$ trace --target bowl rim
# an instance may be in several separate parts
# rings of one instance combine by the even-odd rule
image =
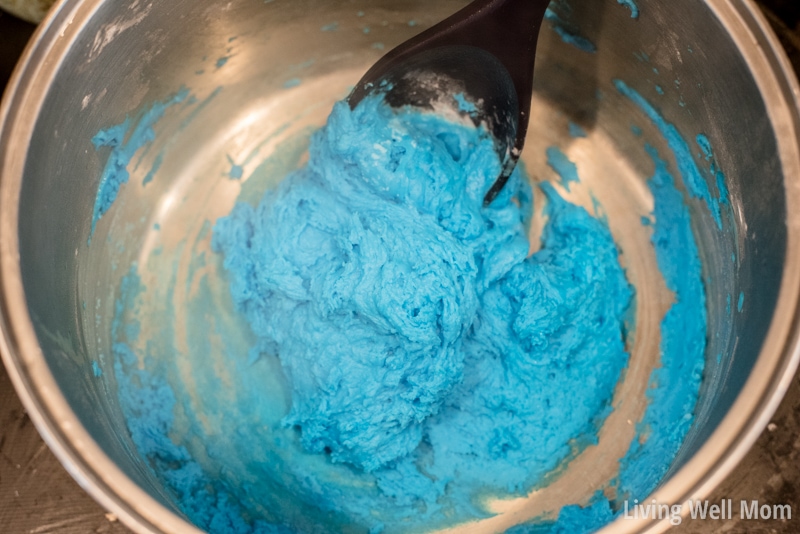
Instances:
[[[130,479],[105,453],[83,426],[61,392],[39,346],[24,294],[19,258],[19,242],[17,229],[18,203],[28,144],[33,134],[33,124],[46,95],[46,88],[80,30],[101,6],[104,0],[64,0],[55,4],[33,34],[13,72],[0,105],[0,206],[0,281],[0,353],[12,383],[23,405],[42,438],[67,471],[89,495],[130,529],[139,534],[179,533],[202,534],[201,530],[154,498]]]
[[[104,0],[65,0],[56,4],[34,34],[12,76],[0,106],[0,293],[0,354],[18,395],[40,434],[62,464],[83,489],[133,531],[141,534],[174,533],[202,533],[198,528],[144,491],[117,467],[88,433],[61,393],[40,348],[26,302],[19,263],[18,204],[27,151],[36,118],[46,96],[48,85],[73,42]],[[783,47],[753,0],[702,0],[716,16],[738,48],[758,85],[775,135],[784,175],[787,207],[786,260],[773,319],[753,370],[726,416],[694,456],[648,497],[660,503],[682,503],[689,499],[704,499],[737,465],[762,433],[794,378],[800,358],[800,85]],[[618,519],[599,531],[603,533],[663,532],[671,526],[668,520]]]

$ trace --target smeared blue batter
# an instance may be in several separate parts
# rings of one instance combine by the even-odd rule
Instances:
[[[717,196],[712,195],[707,182],[700,172],[693,160],[691,150],[687,142],[674,125],[670,123],[659,113],[657,109],[640,94],[621,80],[614,80],[615,85],[619,92],[628,98],[639,107],[659,130],[667,142],[669,147],[673,152],[685,185],[688,191],[692,197],[702,199],[706,204],[719,229],[722,229],[721,204],[727,203],[727,191],[724,184],[724,176],[718,179],[718,183],[722,182],[722,187],[718,186]]]
[[[629,8],[631,12],[631,18],[638,19],[639,15],[639,10],[638,6],[634,0],[617,0],[618,3]]]
[[[119,400],[134,445],[147,462],[147,466],[172,494],[182,509],[197,526],[211,533],[238,534],[293,534],[289,528],[268,523],[260,518],[248,519],[244,509],[239,505],[236,493],[240,488],[232,488],[223,481],[211,477],[192,456],[184,445],[177,444],[171,439],[177,402],[173,387],[166,378],[169,374],[164,368],[169,366],[170,358],[164,358],[153,345],[142,358],[130,348],[139,338],[139,323],[134,320],[121,321],[124,311],[136,308],[136,301],[144,290],[134,265],[122,282],[116,304],[117,314],[112,325],[114,369]]]
[[[570,185],[571,181],[575,183],[579,182],[577,167],[559,147],[555,146],[547,147],[546,153],[547,157],[547,164],[558,174],[562,186],[568,191],[570,191]]]
[[[585,130],[579,125],[575,123],[570,121],[568,126],[569,130],[569,135],[573,138],[586,138],[587,134]]]
[[[228,272],[231,296],[257,341],[250,350],[220,329],[234,393],[225,387],[209,365],[192,368],[194,380],[203,386],[202,414],[176,379],[170,342],[140,338],[136,314],[141,286],[134,268],[122,284],[113,330],[114,366],[121,406],[136,448],[185,514],[200,527],[214,533],[416,532],[488,517],[484,498],[524,495],[596,439],[628,357],[623,341],[633,293],[618,262],[619,253],[605,223],[564,200],[544,183],[546,223],[538,251],[530,256],[528,234],[533,192],[519,169],[493,204],[483,208],[483,196],[500,171],[493,141],[485,131],[417,112],[392,110],[370,97],[353,112],[345,103],[337,104],[326,126],[312,137],[309,163],[254,203],[248,196],[213,228],[213,245]],[[643,445],[637,441],[622,461],[617,486],[619,497],[642,498],[659,482],[688,430],[699,384],[705,339],[705,304],[697,254],[686,206],[662,160],[650,149],[657,169],[650,183],[655,202],[653,242],[665,280],[677,298],[662,324],[662,366],[652,376],[651,406],[639,428]],[[514,532],[588,532],[612,520],[620,506],[598,493],[587,507],[565,506],[557,521],[518,528]],[[189,321],[194,353],[209,354],[206,308]],[[158,334],[171,338],[169,320]],[[198,299],[211,290],[201,281]]]
[[[597,51],[596,45],[587,38],[582,36],[560,17],[556,11],[559,6],[554,3],[545,11],[545,18],[550,24],[552,28],[564,43],[571,45],[584,52],[593,53]]]
[[[609,500],[601,491],[585,506],[569,506],[562,508],[556,521],[537,521],[511,529],[508,534],[578,534],[594,532],[621,515],[624,501],[641,503],[662,481],[692,424],[704,368],[707,325],[705,288],[702,281],[702,267],[687,205],[666,163],[652,146],[645,144],[645,149],[653,161],[655,170],[648,184],[654,200],[653,223],[649,217],[642,221],[653,228],[652,241],[659,267],[667,287],[674,294],[674,301],[661,323],[661,366],[652,372],[647,393],[648,407],[642,420],[637,423],[637,435],[626,455],[620,459],[619,475],[613,484],[615,499]],[[632,101],[659,128],[669,147],[674,150],[678,168],[685,183],[701,176],[682,135],[661,116],[649,102],[623,82],[616,81],[618,90]],[[720,204],[727,204],[727,190],[722,172],[712,164],[712,175],[723,184],[718,186]],[[709,161],[713,161],[713,152],[706,136],[698,136],[697,141]],[[634,134],[641,135],[641,130],[634,126]],[[728,295],[728,316],[730,312],[730,295]]]
[[[710,171],[712,176],[714,176],[719,194],[719,202],[724,205],[728,205],[728,191],[724,175],[716,158],[710,141],[707,136],[703,134],[699,134],[696,138],[696,142],[701,149],[706,160],[710,165]]]
[[[134,119],[127,117],[122,123],[100,131],[91,140],[96,150],[106,146],[112,149],[101,175],[93,210],[91,232],[93,234],[97,222],[108,210],[116,199],[122,185],[128,182],[129,178],[128,166],[134,156],[139,149],[153,141],[155,134],[152,126],[161,118],[168,107],[184,100],[189,94],[188,90],[184,89],[162,102],[157,102],[148,108]],[[160,165],[161,159],[157,158],[154,163],[151,171],[145,179],[145,183],[150,181]],[[133,123],[136,125],[130,130]]]
[[[261,353],[278,355],[291,391],[291,408],[283,424],[298,434],[305,449],[373,475],[380,493],[369,505],[389,516],[419,517],[419,524],[451,523],[482,516],[480,495],[523,494],[577,450],[596,441],[597,430],[610,409],[611,395],[628,358],[623,341],[624,318],[633,293],[616,258],[619,254],[608,229],[583,209],[565,202],[548,186],[543,187],[549,202],[541,250],[529,258],[526,224],[531,215],[531,189],[517,171],[497,201],[485,209],[481,200],[501,168],[491,139],[485,131],[451,123],[436,116],[391,109],[372,97],[351,112],[346,103],[337,104],[326,127],[312,138],[309,164],[266,194],[257,208],[241,203],[215,226],[213,243],[230,275],[232,296],[259,340]],[[364,516],[366,510],[350,509],[354,517]]]
[[[698,398],[704,363],[707,324],[705,294],[702,278],[702,269],[698,250],[692,230],[691,217],[682,195],[676,188],[674,179],[654,148],[647,146],[646,150],[653,160],[656,171],[648,184],[656,201],[654,213],[656,223],[652,238],[658,263],[668,289],[674,293],[674,301],[661,323],[661,366],[652,372],[647,393],[649,405],[644,418],[637,426],[639,439],[634,440],[628,453],[622,460],[618,487],[620,499],[644,499],[663,478],[670,466],[660,459],[675,457],[694,419],[694,409]]]

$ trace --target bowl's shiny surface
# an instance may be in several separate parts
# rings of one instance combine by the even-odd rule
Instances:
[[[181,530],[187,526],[169,511],[168,501],[125,446],[124,427],[103,394],[75,370],[95,348],[92,342],[47,335],[42,332],[80,332],[92,340],[103,332],[85,331],[75,311],[91,281],[113,278],[106,258],[74,253],[85,240],[93,185],[100,163],[79,154],[96,130],[114,123],[141,104],[165,96],[195,72],[198,66],[184,59],[191,49],[213,58],[226,54],[224,44],[232,32],[247,36],[261,26],[243,6],[235,5],[220,17],[217,8],[188,10],[184,22],[190,26],[203,25],[208,31],[175,36],[159,26],[178,5],[144,6],[133,3],[125,14],[106,13],[113,8],[103,3],[64,5],[41,34],[3,109],[4,123],[0,147],[4,152],[2,175],[4,320],[7,346],[4,351],[18,389],[52,447],[95,497],[140,531]],[[560,63],[561,71],[545,61],[542,72],[566,72],[540,85],[541,113],[565,109],[584,125],[601,124],[601,135],[623,144],[630,135],[628,122],[612,120],[618,105],[597,106],[593,97],[597,87],[607,90],[611,78],[642,79],[650,67],[622,60],[641,49],[662,53],[651,55],[657,67],[683,79],[702,79],[709,89],[687,96],[687,106],[696,112],[678,126],[688,131],[721,129],[716,136],[741,138],[724,149],[724,162],[740,218],[738,231],[728,235],[703,234],[703,223],[698,228],[712,282],[710,309],[723,307],[724,293],[740,288],[753,295],[753,307],[719,346],[727,355],[713,375],[718,382],[703,399],[700,424],[684,450],[691,463],[663,488],[664,500],[706,492],[733,466],[766,423],[797,359],[794,335],[798,280],[790,273],[798,257],[794,216],[798,192],[795,81],[750,4],[708,3],[712,10],[696,12],[697,1],[673,11],[641,3],[660,17],[644,18],[627,42],[611,42],[615,26],[626,22],[610,1],[602,25],[586,14],[585,30],[604,51],[597,61],[578,58]],[[294,28],[286,31],[291,57],[266,57],[245,48],[233,70],[198,81],[193,89],[201,93],[223,83],[235,92],[231,102],[253,102],[281,83],[246,67],[258,63],[291,65],[317,47]],[[673,53],[682,36],[657,33],[662,17],[679,13],[675,26],[719,56],[704,59],[731,67],[708,78],[707,64],[676,61]],[[337,39],[326,64],[315,74],[322,78],[332,72],[352,71],[357,79],[358,66],[371,59],[347,54],[360,43]],[[138,216],[176,184],[163,183],[164,189],[147,191],[154,198],[128,199],[122,212]],[[741,261],[735,274],[714,262],[736,250]],[[625,150],[628,165],[646,174],[644,157]],[[86,180],[63,180],[64,161],[77,167]],[[37,220],[29,216],[56,204],[74,207]],[[419,3],[408,2],[397,20],[418,17]],[[198,139],[214,140],[221,128],[211,123]],[[748,388],[731,415],[729,410],[749,376]],[[751,34],[765,45],[760,52],[746,44]],[[400,28],[391,36],[398,41],[413,30]],[[664,113],[681,116],[677,100]],[[767,329],[772,328],[760,358],[756,359]],[[35,336],[28,314],[36,316],[39,338]],[[216,110],[222,115],[238,113],[236,107]],[[726,421],[702,448],[703,443],[722,420]],[[782,162],[785,172],[785,190],[778,171]],[[744,62],[731,43],[743,47]],[[52,266],[66,266],[56,278]],[[737,136],[742,131],[757,131],[759,135]],[[25,270],[21,273],[16,259],[21,255]],[[742,67],[748,63],[758,83]],[[763,173],[767,161],[775,172]],[[552,50],[562,46],[550,37]],[[712,21],[715,10],[723,24]],[[726,25],[733,39],[723,36]],[[619,528],[640,527],[629,522]]]

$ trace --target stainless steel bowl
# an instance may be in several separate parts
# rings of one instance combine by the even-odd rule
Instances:
[[[59,4],[40,28],[14,76],[0,110],[0,274],[3,359],[16,388],[41,434],[75,479],[104,506],[137,532],[195,532],[131,444],[112,380],[94,380],[90,362],[109,350],[115,291],[125,266],[153,253],[152,220],[169,218],[175,260],[182,259],[175,245],[188,235],[199,235],[203,221],[226,213],[239,191],[239,184],[219,180],[229,154],[236,162],[284,123],[292,126],[264,146],[264,154],[294,131],[321,124],[331,106],[382,52],[465,4],[463,0],[350,1],[326,0],[197,2],[185,0],[141,1],[68,0]],[[615,0],[573,0],[568,24],[598,47],[594,55],[576,50],[549,27],[541,32],[532,127],[524,159],[531,169],[545,169],[538,147],[554,142],[571,145],[563,127],[571,119],[590,133],[571,153],[582,168],[596,168],[586,179],[603,202],[622,249],[645,250],[648,238],[629,221],[631,210],[647,210],[649,201],[642,184],[653,170],[639,139],[630,131],[631,121],[645,122],[634,106],[615,91],[611,79],[622,79],[639,92],[655,100],[653,68],[668,80],[681,80],[672,97],[657,101],[662,112],[688,138],[702,131],[711,135],[731,193],[733,225],[720,231],[698,205],[692,205],[694,228],[704,265],[709,323],[706,375],[693,426],[667,477],[652,496],[660,502],[677,503],[707,495],[736,465],[766,425],[789,384],[800,358],[798,331],[800,304],[800,90],[781,48],[756,7],[748,0],[638,0],[641,15],[637,21]],[[94,198],[104,161],[91,146],[92,135],[184,86],[201,100],[187,129],[182,115],[168,116],[156,126],[156,142],[170,146],[156,179],[147,188],[127,186],[88,244]],[[546,503],[529,504],[525,518],[594,491],[583,479],[613,476],[614,452],[628,445],[615,441],[613,427],[606,432],[607,454],[581,460],[591,470],[571,469]],[[634,392],[621,399],[627,413],[641,415],[644,403],[640,390],[658,359],[657,314],[641,296],[643,329],[634,353],[639,379],[625,379]],[[664,293],[644,260],[632,254],[631,272],[642,274],[637,289],[657,306]],[[669,521],[621,520],[607,527],[612,532],[656,532],[669,528]],[[726,311],[726,295],[747,295],[747,306],[731,320]],[[155,152],[141,155],[142,170],[132,172],[135,185],[154,161]],[[619,177],[606,184],[602,168]],[[667,153],[663,140],[647,138]],[[303,84],[287,92],[299,75]],[[105,245],[123,240],[125,248]]]

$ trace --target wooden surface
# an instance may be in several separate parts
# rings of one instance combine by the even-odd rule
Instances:
[[[75,534],[98,533],[124,534],[130,532],[101,508],[74,482],[40,438],[14,392],[4,368],[0,367],[0,534],[41,534],[46,533]],[[800,379],[795,377],[793,384],[770,425],[737,469],[712,495],[712,499],[731,498],[734,503],[734,519],[726,521],[687,520],[669,533],[696,534],[722,533],[745,534],[800,534],[800,456]],[[768,17],[778,33],[796,68],[800,70],[800,2],[796,0],[762,0]],[[33,30],[33,26],[0,12],[0,87],[4,87],[16,60]],[[764,521],[742,520],[736,516],[739,501],[753,499],[772,504],[790,504],[794,515],[791,521]]]

